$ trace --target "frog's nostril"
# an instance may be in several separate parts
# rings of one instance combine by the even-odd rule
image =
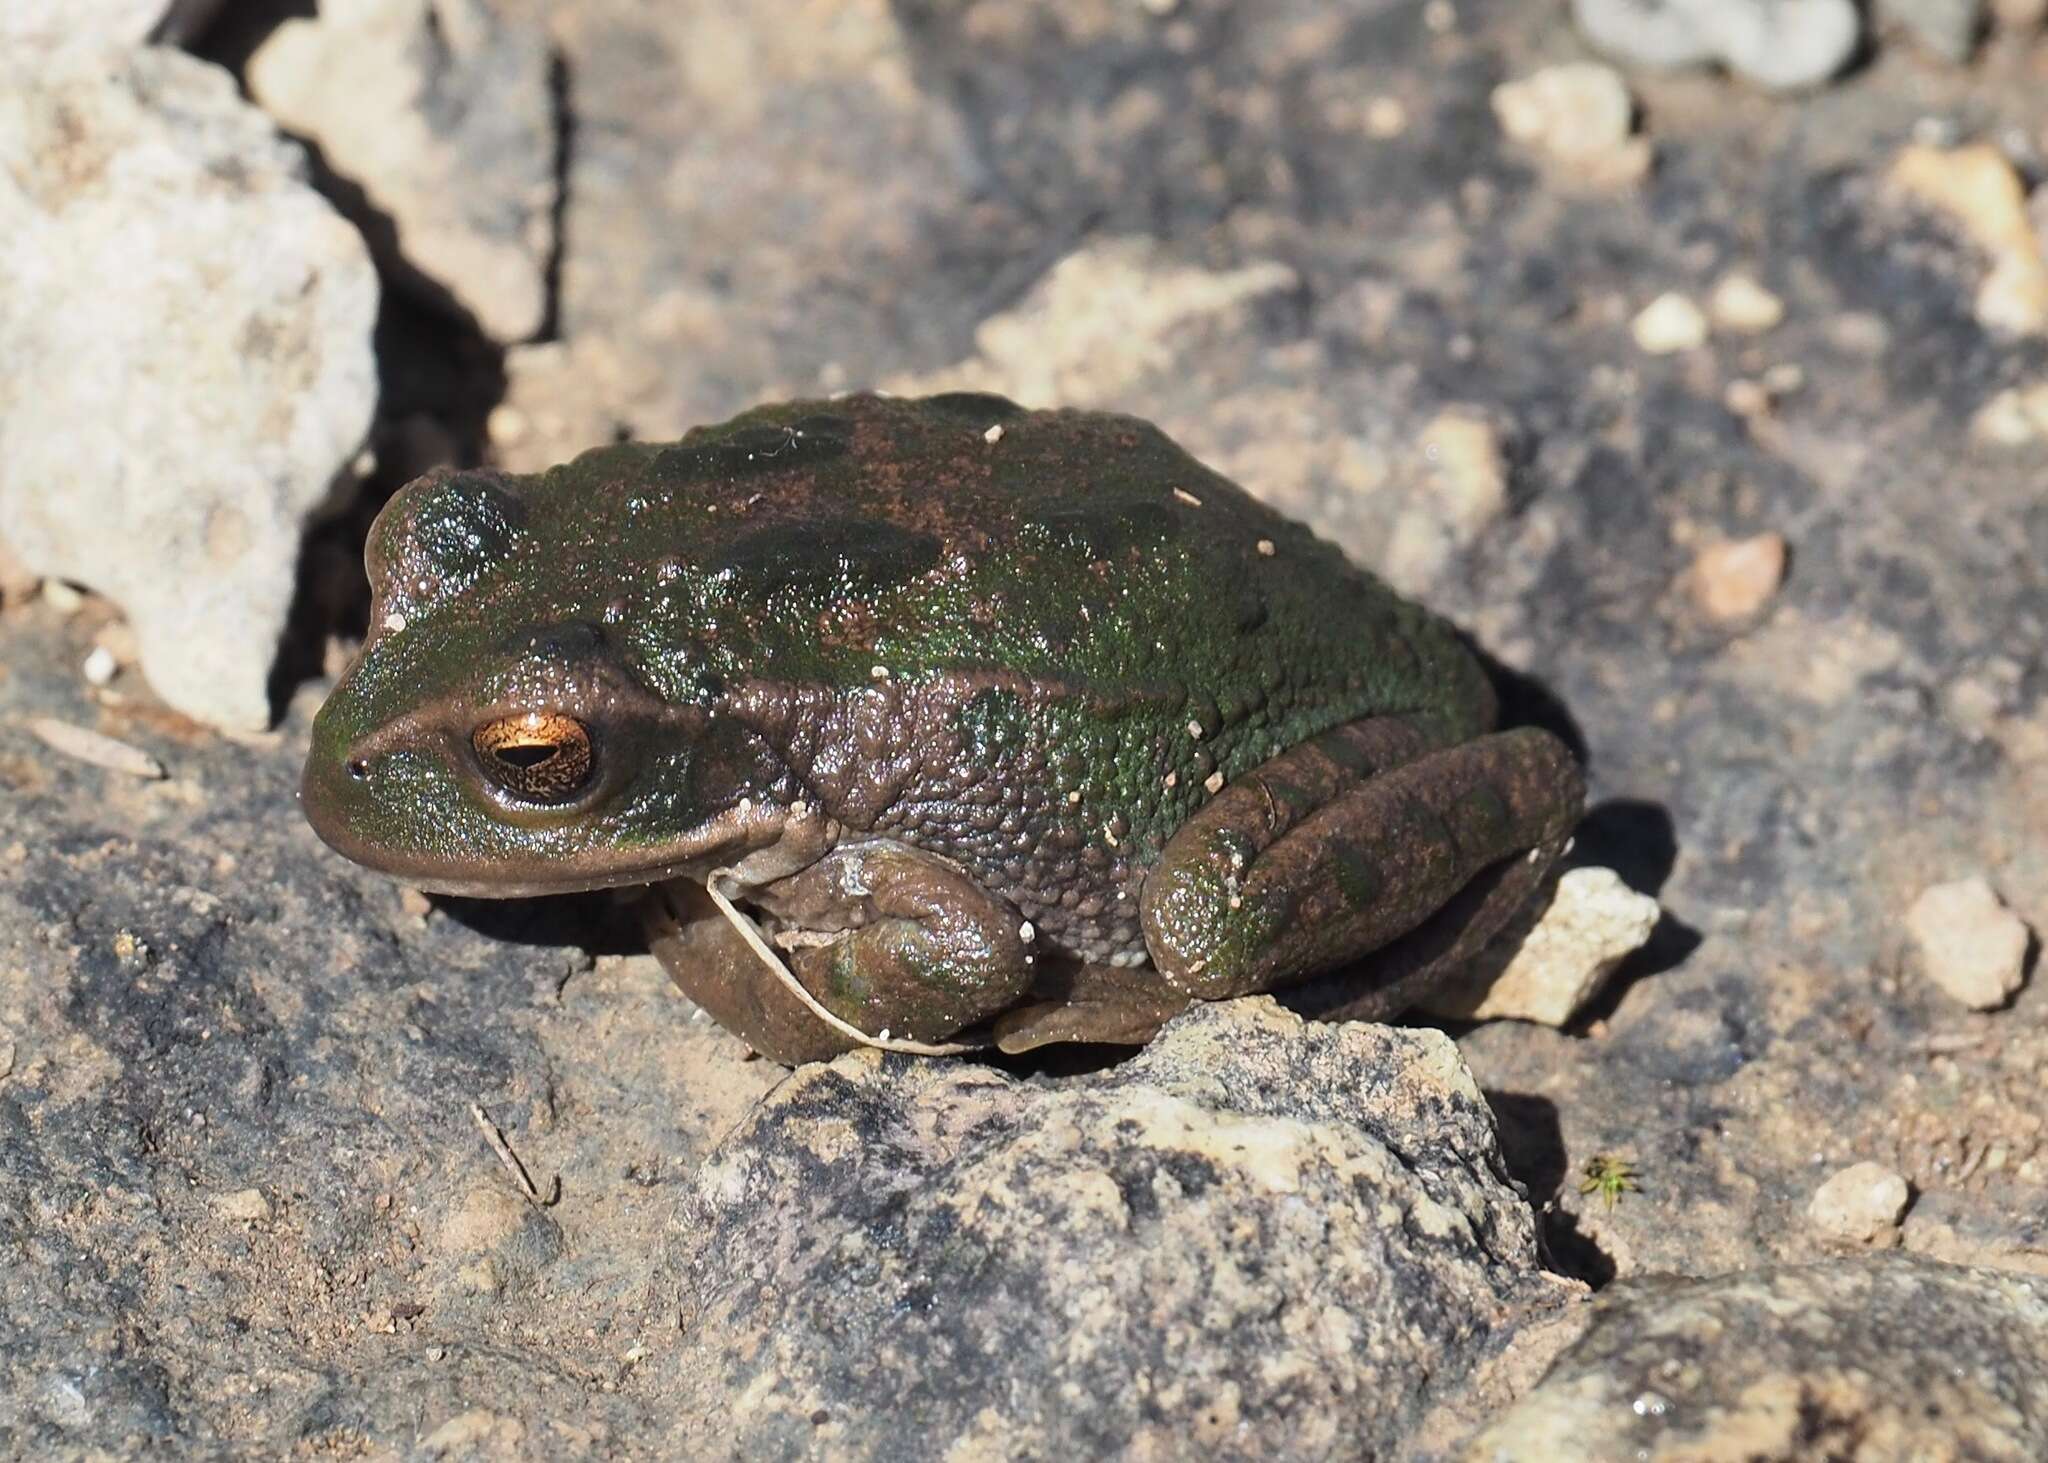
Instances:
[[[369,761],[363,758],[355,758],[349,760],[346,765],[346,770],[351,778],[358,781],[364,781],[369,778],[371,769]]]

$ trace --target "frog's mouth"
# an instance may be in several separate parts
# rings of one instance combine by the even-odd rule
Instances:
[[[308,766],[299,796],[308,821],[320,839],[346,858],[424,892],[471,898],[532,897],[656,883],[679,878],[701,882],[714,869],[737,867],[775,877],[813,861],[838,836],[837,824],[802,804],[786,807],[746,798],[674,838],[649,846],[574,845],[545,831],[488,823],[481,829],[412,826],[400,837],[368,791],[316,763]]]

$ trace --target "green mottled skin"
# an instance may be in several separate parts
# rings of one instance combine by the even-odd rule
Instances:
[[[980,905],[1031,921],[1040,952],[1126,967],[1147,959],[1137,902],[1167,843],[1227,786],[1282,753],[1346,723],[1395,718],[1407,749],[1455,748],[1486,732],[1494,707],[1483,673],[1449,628],[1131,417],[1023,410],[996,397],[855,398],[764,407],[671,444],[618,444],[531,477],[478,472],[435,474],[403,490],[373,526],[368,556],[375,596],[370,639],[317,718],[305,785],[306,810],[323,836],[347,854],[430,889],[496,895],[697,877],[768,848],[780,879],[831,846],[931,854],[969,879],[939,910]],[[598,773],[583,794],[558,806],[527,805],[482,774],[468,738],[491,718],[538,709],[572,715],[591,729]],[[927,983],[973,986],[997,920],[965,921]],[[859,870],[787,920],[842,931],[868,917],[846,913]],[[826,985],[901,975],[844,945],[816,968]],[[1232,926],[1238,945],[1264,943],[1277,916],[1250,910]],[[1365,899],[1378,849],[1340,887]],[[1183,880],[1199,902],[1206,871]],[[1260,796],[1286,799],[1278,775]]]

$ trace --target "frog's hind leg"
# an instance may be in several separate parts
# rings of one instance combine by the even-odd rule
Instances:
[[[1345,725],[1277,756],[1236,781],[1178,831],[1143,889],[1140,915],[1154,965],[1168,984],[1204,1000],[1281,989],[1381,952],[1337,993],[1305,990],[1322,1015],[1386,1015],[1407,1006],[1421,985],[1468,959],[1515,914],[1561,855],[1583,806],[1583,780],[1569,751],[1549,733],[1526,727],[1443,746],[1407,718],[1378,718]]]

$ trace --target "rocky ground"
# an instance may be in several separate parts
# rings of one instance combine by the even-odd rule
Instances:
[[[2048,250],[2048,42],[2038,4],[1523,4],[1502,0],[770,0],[757,4],[415,0],[220,6],[107,0],[0,19],[0,542],[0,1132],[0,1453],[1047,1458],[1061,1453],[1489,1459],[2048,1456],[2048,994],[2029,969],[2048,906]],[[366,516],[408,474],[445,460],[534,468],[619,434],[668,437],[761,399],[865,386],[978,389],[1135,412],[1459,620],[1496,660],[1511,712],[1573,737],[1595,796],[1575,856],[1662,902],[1653,939],[1567,1024],[1316,1028],[1260,1000],[1190,1014],[1139,1056],[1026,1065],[856,1057],[789,1075],[695,1016],[605,896],[505,904],[423,900],[328,854],[293,805],[308,721],[365,608],[357,561]]]

